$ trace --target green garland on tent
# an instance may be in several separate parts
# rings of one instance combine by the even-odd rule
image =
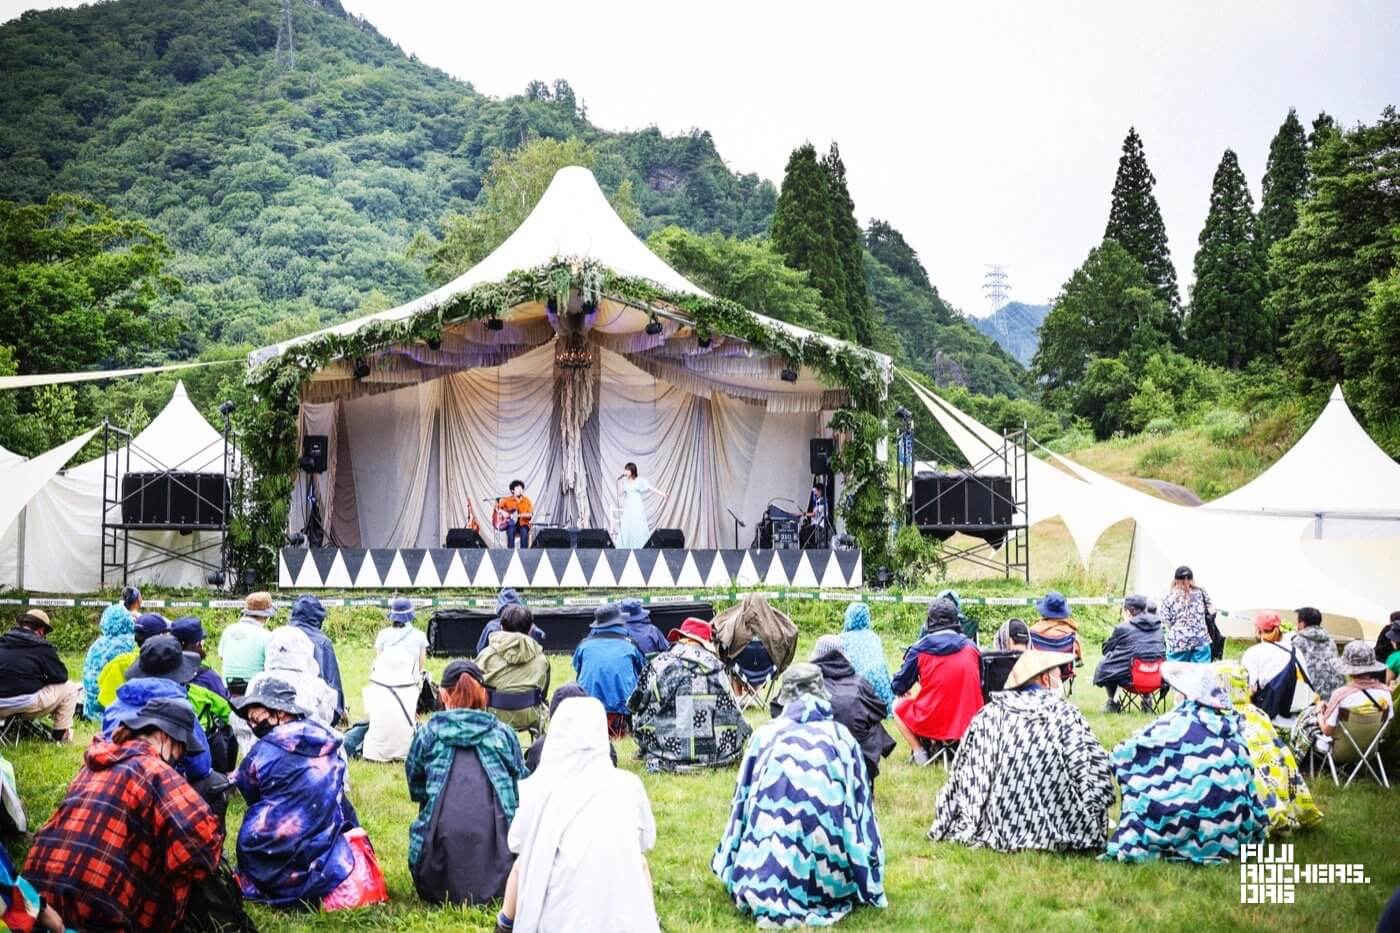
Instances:
[[[278,551],[285,539],[289,508],[298,469],[297,422],[302,387],[312,375],[338,359],[357,359],[392,346],[440,338],[445,324],[506,317],[511,307],[555,298],[562,306],[573,289],[594,302],[606,296],[647,307],[665,303],[694,321],[697,335],[721,334],[739,338],[758,349],[781,357],[790,367],[809,367],[850,393],[851,405],[833,418],[833,428],[851,435],[837,460],[851,494],[842,514],[865,553],[865,565],[873,571],[887,555],[887,474],[875,456],[875,444],[884,432],[879,416],[885,393],[885,376],[874,354],[815,335],[801,336],[764,321],[733,301],[670,292],[644,280],[614,275],[591,261],[559,261],[533,269],[513,272],[502,282],[481,284],[401,320],[372,322],[348,334],[322,334],[301,342],[250,370],[246,378],[254,404],[238,414],[241,446],[249,471],[230,531],[232,564],[266,581],[275,578]]]

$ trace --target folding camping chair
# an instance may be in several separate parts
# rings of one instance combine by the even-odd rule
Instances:
[[[731,680],[735,684],[737,705],[742,710],[753,708],[767,708],[776,679],[777,669],[768,650],[759,638],[751,638],[745,647],[737,654],[729,665]]]
[[[1376,710],[1341,710],[1332,743],[1326,753],[1319,754],[1315,748],[1309,754],[1312,776],[1316,776],[1316,764],[1319,757],[1324,760],[1336,785],[1348,788],[1364,767],[1380,785],[1388,789],[1390,785],[1381,752],[1384,741],[1395,716],[1394,703]],[[1345,783],[1339,781],[1338,764],[1345,773],[1348,766],[1353,767]]]
[[[0,746],[17,746],[23,738],[46,740],[50,738],[48,731],[42,726],[38,720],[21,716],[16,711],[28,708],[34,700],[34,694],[0,698]]]
[[[1006,681],[1017,660],[1021,657],[1021,653],[1013,651],[989,651],[981,652],[981,683],[984,702],[990,702],[992,693],[1004,690]]]
[[[1134,657],[1131,661],[1131,683],[1120,688],[1127,694],[1139,697],[1143,712],[1159,714],[1166,712],[1167,706],[1167,692],[1163,687],[1161,672],[1162,658],[1146,659]]]
[[[1063,636],[1053,637],[1038,633],[1032,629],[1030,633],[1030,648],[1038,650],[1075,655],[1077,636],[1072,633]],[[1063,693],[1067,697],[1072,695],[1074,682],[1076,675],[1074,663],[1069,663],[1061,667]]]
[[[546,693],[537,687],[513,690],[499,690],[487,687],[487,711],[495,713],[497,711],[510,712],[533,709],[546,704]],[[523,729],[517,730],[526,732],[532,740],[538,740],[543,732],[540,716],[533,716],[530,723]]]

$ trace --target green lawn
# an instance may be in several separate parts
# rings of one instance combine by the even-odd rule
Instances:
[[[886,851],[887,910],[859,909],[840,924],[843,929],[921,930],[934,929],[1072,929],[1371,930],[1388,895],[1400,882],[1400,859],[1395,842],[1400,790],[1386,792],[1367,781],[1341,792],[1321,777],[1311,785],[1325,817],[1321,827],[1294,838],[1298,863],[1364,862],[1371,884],[1328,888],[1298,886],[1296,904],[1279,906],[1240,905],[1238,869],[1233,865],[1204,868],[1164,864],[1133,866],[1100,863],[1089,857],[1028,854],[1009,856],[924,839],[944,773],[940,767],[914,768],[902,745],[885,764],[877,785],[876,806]],[[741,929],[753,926],[734,910],[707,866],[727,815],[734,772],[703,775],[642,775],[656,816],[659,838],[650,859],[663,926],[667,931]],[[407,827],[417,810],[408,799],[401,765],[354,762],[351,795],[388,876],[392,904],[352,915],[291,915],[253,908],[260,930],[286,930],[349,926],[402,930],[487,929],[494,921],[494,911],[426,908],[415,896],[406,863]],[[5,753],[14,763],[31,822],[37,828],[57,804],[78,763],[89,728],[73,747],[57,748],[29,742]],[[1110,747],[1147,721],[1145,714],[1104,715],[1102,692],[1089,687],[1086,675],[1073,697],[1102,741]],[[367,678],[371,649],[349,645],[338,652],[353,707]],[[236,800],[229,810],[229,857],[243,808]],[[567,657],[554,658],[554,683],[572,680]],[[621,765],[639,771],[629,740],[619,748]],[[892,665],[902,643],[886,635]],[[804,631],[799,657],[810,648],[812,633]],[[81,656],[69,656],[70,670],[81,670]],[[1091,655],[1082,673],[1088,675],[1096,658]],[[754,712],[755,724],[768,717]]]

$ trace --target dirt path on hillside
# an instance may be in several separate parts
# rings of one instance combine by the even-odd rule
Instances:
[[[1165,481],[1154,479],[1135,477],[1135,481],[1151,488],[1162,498],[1174,503],[1189,506],[1200,506],[1202,502],[1201,498],[1192,490],[1183,486]]]

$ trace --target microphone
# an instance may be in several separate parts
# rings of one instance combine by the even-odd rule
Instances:
[[[726,510],[730,516],[736,523],[740,527],[747,527],[746,523],[739,518],[732,509],[728,508]]]

